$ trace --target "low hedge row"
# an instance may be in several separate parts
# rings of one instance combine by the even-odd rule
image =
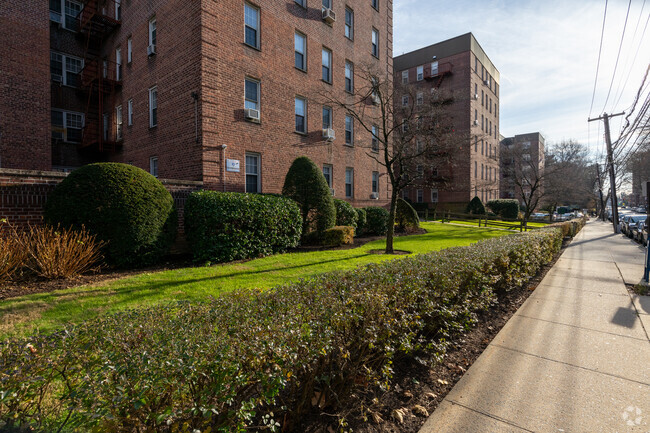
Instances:
[[[443,355],[452,335],[475,322],[475,311],[489,307],[498,292],[523,283],[532,276],[560,250],[562,239],[561,230],[554,228],[486,240],[476,244],[362,267],[350,272],[330,273],[266,291],[237,291],[205,303],[182,303],[119,313],[68,328],[58,334],[0,343],[0,426],[18,426],[43,431],[186,431],[210,429],[214,432],[242,432],[252,426],[291,430],[314,403],[325,412],[346,406],[351,393],[370,387],[390,385],[392,361],[419,348]]]
[[[325,231],[323,238],[323,245],[336,247],[341,245],[350,244],[354,243],[354,235],[355,229],[351,226],[335,226]]]
[[[185,229],[195,260],[222,262],[257,257],[277,253],[298,245],[302,231],[302,218],[297,203],[291,199],[279,196],[255,194],[248,194],[208,191],[193,192],[188,198],[185,205]]]

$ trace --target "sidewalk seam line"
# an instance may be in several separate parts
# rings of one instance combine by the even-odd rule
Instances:
[[[580,291],[592,293],[596,293],[606,295],[617,296],[621,296],[626,297],[627,293],[623,294],[619,294],[611,293],[600,291],[586,289],[582,289],[570,287],[561,287],[563,286],[549,284],[542,281],[535,290],[546,287],[550,287],[558,289],[569,290]]]
[[[497,416],[467,406],[454,400],[448,399],[446,400],[454,405],[457,405],[465,409],[482,415],[495,420],[499,422],[519,429],[531,433],[535,433],[534,431],[518,425],[513,422]]]
[[[632,339],[640,341],[646,341],[646,339],[637,337],[618,334],[611,332],[605,331],[574,325],[564,323],[550,320],[533,317],[522,314],[516,314],[513,318],[518,316],[550,323],[581,329],[615,336],[619,337]]]
[[[495,347],[529,356],[560,364],[563,365],[591,372],[604,375],[615,378],[631,382],[650,387],[650,383],[642,382],[637,380],[624,377],[618,375],[596,370],[590,368],[584,367],[566,362],[557,360],[534,354],[530,353],[520,350],[507,347],[501,345],[496,343],[490,344]]]

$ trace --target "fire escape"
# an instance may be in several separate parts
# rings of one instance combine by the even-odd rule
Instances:
[[[79,148],[90,150],[101,153],[113,153],[121,146],[121,131],[111,128],[117,92],[121,90],[122,82],[122,66],[114,61],[109,61],[107,57],[101,57],[105,41],[120,25],[120,0],[84,0],[84,6],[79,15],[79,35],[84,38],[86,45],[84,59],[84,67],[81,73],[81,88],[87,100],[85,115],[85,123]]]
[[[434,81],[434,88],[439,88],[444,78],[445,77],[452,74],[453,65],[448,62],[440,64],[436,67],[426,68],[424,71],[424,79],[428,81]]]

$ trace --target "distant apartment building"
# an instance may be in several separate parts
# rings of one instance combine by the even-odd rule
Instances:
[[[279,193],[290,164],[298,156],[307,155],[321,167],[335,196],[362,206],[386,201],[389,196],[388,182],[380,165],[358,144],[372,141],[372,135],[335,107],[324,105],[317,95],[326,93],[343,100],[355,92],[355,65],[366,65],[392,72],[392,0],[229,0],[207,1],[160,0],[49,0],[4,0],[0,4],[0,168],[67,171],[95,161],[116,161],[136,165],[162,178],[202,181],[205,187],[218,190]]]
[[[471,32],[394,58],[394,83],[397,88],[416,88],[416,96],[421,92],[436,92],[450,96],[452,101],[447,110],[453,124],[453,132],[456,137],[451,162],[444,167],[436,167],[437,175],[442,181],[411,188],[404,192],[405,197],[416,203],[425,203],[447,209],[464,210],[465,206],[473,197],[478,196],[484,201],[499,198],[499,72]],[[395,98],[395,105],[404,103],[399,96]]]
[[[522,134],[506,138],[501,136],[501,179],[500,183],[501,189],[501,198],[508,199],[518,199],[520,206],[524,204],[523,195],[530,195],[534,188],[539,195],[543,194],[543,181],[545,162],[545,138],[538,132]]]
[[[644,150],[640,150],[633,155],[630,163],[632,175],[632,185],[631,204],[637,206],[647,206],[647,200],[644,199],[642,184],[650,181],[650,149],[646,149]]]

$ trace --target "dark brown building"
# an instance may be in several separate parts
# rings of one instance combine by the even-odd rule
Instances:
[[[478,196],[484,201],[499,198],[499,72],[471,33],[462,35],[394,58],[394,80],[396,86],[414,86],[423,92],[437,91],[451,96],[453,102],[448,110],[453,123],[454,133],[458,138],[454,145],[453,164],[447,169],[445,184],[417,187],[405,191],[405,196],[414,202],[437,203],[439,207],[461,210],[474,196]],[[407,103],[398,97],[395,104]]]
[[[327,93],[343,100],[346,96],[346,76],[351,78],[354,92],[354,65],[366,65],[392,72],[392,0],[260,0],[253,2],[242,0],[196,1],[170,0],[52,0],[48,2],[6,0],[0,6],[0,92],[0,168],[68,170],[93,161],[116,161],[134,164],[162,178],[201,181],[208,188],[233,191],[280,192],[288,167],[297,156],[307,155],[322,167],[336,197],[362,205],[384,203],[390,192],[381,168],[357,143],[371,142],[371,134],[347,121],[344,112],[320,104],[318,94]]]
[[[523,134],[501,139],[501,198],[508,199],[517,199],[521,205],[525,204],[521,194],[530,195],[533,188],[521,180],[529,178],[531,184],[539,183],[534,187],[539,195],[543,195],[543,182],[545,162],[545,138],[538,132]],[[515,178],[519,179],[518,183]]]

